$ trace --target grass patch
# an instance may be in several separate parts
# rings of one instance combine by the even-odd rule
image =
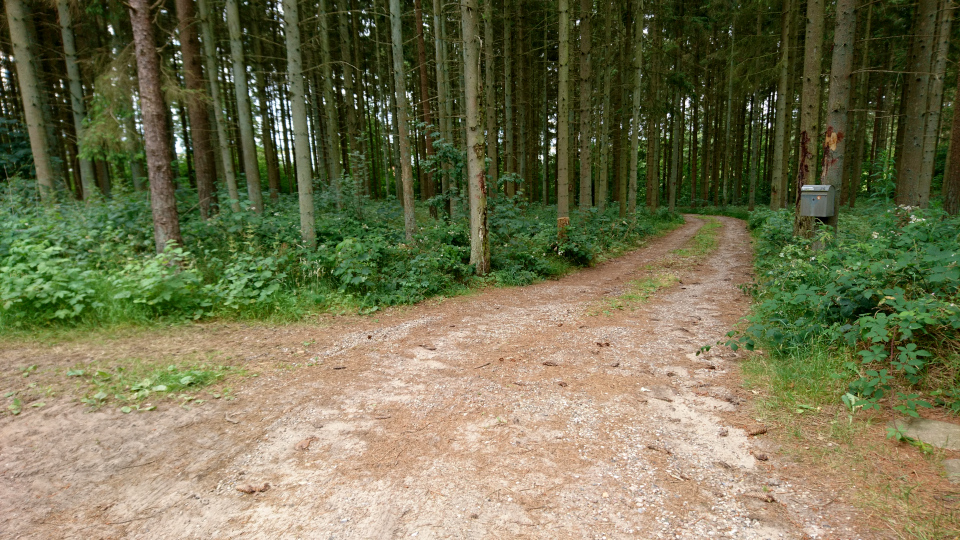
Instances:
[[[706,216],[704,224],[691,239],[684,243],[683,247],[671,251],[671,256],[656,264],[647,265],[643,270],[651,275],[641,279],[630,281],[626,292],[615,297],[605,298],[587,310],[588,317],[602,314],[611,315],[613,311],[633,310],[649,300],[654,294],[679,282],[680,278],[676,273],[663,271],[666,269],[675,268],[683,263],[701,259],[718,247],[717,232],[723,225],[717,220]]]
[[[815,467],[820,478],[827,484],[838,488],[838,494],[873,517],[876,525],[889,534],[891,530],[900,538],[928,539],[957,538],[960,532],[960,497],[942,476],[942,462],[946,452],[928,446],[886,439],[887,416],[874,411],[852,411],[840,402],[838,394],[846,390],[846,381],[833,376],[849,358],[823,343],[817,343],[804,350],[776,358],[763,354],[752,354],[741,364],[745,386],[761,392],[754,402],[754,415],[768,425],[777,426],[771,433],[781,445],[782,452],[801,466]]]
[[[718,244],[717,233],[722,226],[719,221],[711,217],[706,217],[702,219],[706,222],[698,231],[695,236],[685,243],[684,247],[672,251],[671,253],[681,258],[702,257],[715,250]]]
[[[641,279],[630,281],[628,291],[615,297],[605,298],[587,310],[587,316],[596,316],[602,314],[610,316],[614,311],[621,311],[627,309],[634,310],[645,302],[657,292],[678,282],[680,278],[674,274],[662,273]]]
[[[176,362],[168,359],[146,360],[135,358],[120,359],[79,364],[69,367],[39,367],[34,364],[22,366],[2,381],[8,389],[2,396],[7,400],[5,412],[16,415],[29,408],[43,408],[48,400],[63,396],[74,397],[94,410],[106,407],[116,407],[123,413],[154,410],[159,403],[174,401],[185,407],[188,403],[201,404],[210,399],[233,399],[233,391],[230,385],[231,380],[251,374],[245,369],[207,360],[178,358]]]
[[[65,377],[75,378],[82,395],[79,401],[97,409],[108,404],[119,404],[121,412],[128,413],[134,410],[151,410],[155,407],[148,400],[176,399],[185,404],[191,401],[198,404],[206,401],[198,398],[198,393],[205,388],[209,397],[215,399],[232,399],[231,389],[220,384],[228,375],[245,375],[242,369],[224,365],[204,364],[172,364],[166,365],[134,359],[126,359],[113,362],[109,366],[104,364],[87,364],[66,370]]]

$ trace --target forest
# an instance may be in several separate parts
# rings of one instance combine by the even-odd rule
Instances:
[[[953,421],[960,412],[960,30],[955,0],[4,0],[0,23],[0,382],[5,391],[0,440],[16,442],[0,453],[13,492],[47,493],[73,521],[62,528],[41,508],[0,497],[23,530],[55,538],[68,532],[118,537],[161,524],[156,537],[221,536],[230,522],[189,531],[163,511],[126,507],[119,492],[192,511],[169,494],[195,488],[149,487],[142,479],[186,470],[173,443],[209,468],[194,478],[220,509],[202,517],[236,515],[235,502],[287,497],[329,458],[322,489],[364,494],[371,484],[351,484],[347,469],[403,479],[380,484],[381,499],[335,504],[303,487],[301,504],[343,537],[381,537],[380,522],[422,519],[463,535],[456,515],[502,537],[525,536],[534,520],[624,538],[638,529],[697,539],[770,520],[769,536],[816,538],[812,522],[832,519],[839,537],[954,538],[960,521],[941,463],[960,451],[935,449],[891,422],[931,417]],[[399,500],[413,506],[366,528],[338,514]],[[304,531],[300,515],[286,503],[262,523],[265,537]],[[142,450],[96,453],[110,467],[77,468],[51,447],[82,460],[103,438],[104,448],[151,440]],[[455,483],[476,498],[446,509],[421,503]],[[578,511],[624,502],[634,521]],[[780,498],[792,484],[822,493],[818,502]],[[24,462],[59,480],[31,485]],[[791,451],[806,469],[792,473],[777,460]],[[486,522],[484,506],[502,492],[507,502]],[[58,483],[67,476],[88,489],[81,498]],[[767,482],[735,496],[725,492],[759,477]],[[275,460],[240,462],[235,447]],[[519,489],[534,470],[551,484]],[[780,501],[789,520],[756,508]],[[121,421],[151,410],[156,425]],[[227,467],[251,472],[245,479],[227,479]],[[43,415],[32,432],[16,420]],[[493,450],[512,461],[484,462]],[[105,502],[85,515],[73,508]],[[581,485],[570,497],[554,488]]]
[[[316,312],[372,311],[490,285],[524,285],[611,258],[682,222],[679,211],[747,216],[758,240],[752,323],[726,344],[792,350],[845,342],[863,361],[844,364],[859,407],[890,394],[892,373],[918,386],[936,363],[938,403],[960,409],[957,381],[957,217],[960,194],[960,139],[949,137],[958,125],[955,5],[948,0],[684,2],[667,0],[444,2],[357,0],[6,1],[0,48],[0,159],[3,163],[0,210],[0,329],[5,331],[222,318],[297,320]],[[831,185],[837,193],[831,218],[801,217],[799,198],[803,185]],[[915,393],[900,393],[906,412],[932,403]]]

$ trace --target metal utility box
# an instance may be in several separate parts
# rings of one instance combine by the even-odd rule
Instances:
[[[830,217],[834,215],[835,202],[834,201],[836,191],[833,185],[803,185],[801,188],[800,215],[814,217]]]

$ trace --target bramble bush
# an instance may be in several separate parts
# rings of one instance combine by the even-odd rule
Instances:
[[[880,408],[880,399],[891,398],[896,410],[917,417],[917,408],[940,404],[960,413],[960,309],[957,305],[960,288],[960,218],[939,211],[889,205],[868,207],[841,214],[839,238],[833,240],[828,232],[821,233],[826,249],[814,252],[811,241],[792,237],[793,212],[758,210],[748,220],[757,240],[756,263],[758,282],[754,290],[756,303],[744,333],[729,344],[751,348],[759,343],[775,355],[805,355],[813,345],[826,343],[840,355],[847,351],[851,360],[842,363],[842,372],[833,375],[851,381],[844,402],[852,408]]]
[[[214,317],[298,319],[309,313],[326,310],[374,310],[381,306],[417,302],[432,296],[457,294],[476,284],[521,285],[558,275],[637,246],[643,238],[683,221],[676,213],[638,213],[635,218],[618,219],[615,209],[574,213],[564,241],[558,243],[555,208],[528,203],[517,197],[491,197],[488,210],[492,265],[490,277],[476,278],[469,262],[469,235],[466,211],[459,207],[454,220],[429,218],[426,207],[417,207],[419,230],[412,243],[404,239],[402,210],[397,202],[360,199],[337,212],[333,195],[317,187],[317,249],[311,251],[300,244],[296,195],[283,195],[260,215],[249,211],[232,212],[226,203],[212,219],[199,219],[196,196],[185,189],[177,192],[179,208],[191,209],[180,216],[184,246],[172,246],[159,256],[155,254],[149,203],[145,193],[131,193],[118,186],[111,198],[89,204],[65,202],[50,208],[40,207],[26,182],[14,180],[0,187],[0,330],[58,325],[170,322]]]

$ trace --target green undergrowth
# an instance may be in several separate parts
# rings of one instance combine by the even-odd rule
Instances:
[[[469,260],[469,232],[466,212],[460,207],[453,220],[430,218],[427,206],[417,206],[418,231],[412,243],[404,240],[402,208],[394,201],[354,201],[339,212],[327,191],[317,196],[317,249],[308,249],[299,242],[299,217],[295,196],[283,195],[260,215],[246,210],[233,213],[224,201],[217,216],[203,221],[196,212],[196,198],[187,191],[177,192],[184,245],[155,256],[150,207],[145,194],[117,191],[111,199],[87,205],[69,202],[47,209],[35,203],[29,184],[9,182],[0,193],[0,336],[31,337],[39,331],[57,335],[59,329],[89,331],[104,328],[169,324],[208,319],[292,322],[320,313],[369,313],[384,306],[415,303],[427,298],[462,294],[476,287],[523,285],[558,276],[637,247],[644,239],[682,223],[679,214],[639,212],[629,219],[618,218],[616,210],[574,212],[565,237],[558,242],[555,209],[504,196],[489,199],[489,220],[492,272],[478,279]]]
[[[852,413],[888,408],[903,415],[918,416],[918,408],[939,406],[955,413],[960,412],[960,310],[957,306],[960,283],[960,218],[948,216],[939,211],[887,206],[867,206],[842,213],[838,239],[823,231],[820,238],[826,247],[818,252],[812,249],[813,241],[792,237],[792,212],[757,210],[748,221],[756,239],[756,282],[750,289],[756,301],[744,329],[728,343],[731,347],[763,348],[764,356],[754,356],[744,369],[768,381],[788,411],[791,402],[812,404],[839,403]]]
[[[957,308],[959,275],[958,264],[960,221],[937,210],[920,210],[875,202],[841,213],[838,237],[819,236],[826,248],[814,252],[811,240],[792,238],[793,214],[789,211],[756,210],[748,220],[755,239],[755,283],[744,289],[755,297],[751,313],[739,333],[732,333],[727,345],[759,350],[741,364],[746,387],[756,389],[755,414],[777,430],[782,449],[801,465],[808,464],[843,485],[852,485],[845,495],[901,538],[955,538],[960,530],[960,512],[952,495],[945,498],[941,451],[886,428],[891,415],[919,416],[924,407],[938,407],[947,414],[960,412],[960,313]]]

